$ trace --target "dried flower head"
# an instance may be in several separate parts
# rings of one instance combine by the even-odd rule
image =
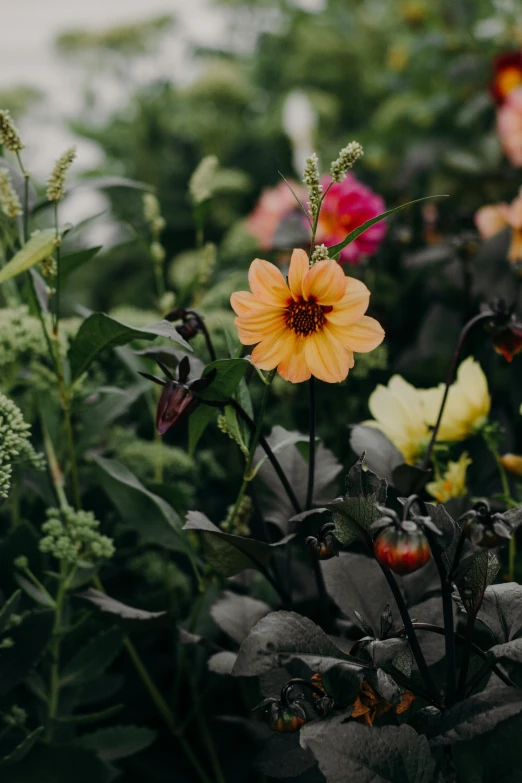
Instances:
[[[202,159],[194,171],[189,182],[189,194],[194,204],[198,205],[212,197],[214,179],[219,163],[218,158],[214,155],[208,155]]]
[[[355,141],[352,141],[340,151],[336,160],[332,162],[330,169],[331,178],[333,182],[340,183],[346,175],[349,169],[351,169],[357,160],[363,156],[364,152],[361,144]]]
[[[303,180],[308,190],[308,204],[312,218],[315,219],[319,211],[320,207],[323,190],[319,172],[319,166],[317,154],[314,152],[306,161]]]
[[[47,197],[49,201],[55,202],[59,201],[64,197],[65,191],[65,181],[66,175],[76,156],[76,147],[71,147],[62,154],[55,164],[47,183]]]
[[[29,440],[31,427],[24,420],[20,409],[9,399],[4,395],[0,393],[0,497],[6,498],[10,489],[12,470],[13,465],[26,462],[38,469],[43,469],[44,464],[42,455],[37,454]]]
[[[24,149],[24,145],[21,140],[19,132],[12,119],[8,110],[0,110],[0,146],[4,147],[12,152],[17,153]]]
[[[22,214],[22,207],[18,196],[13,186],[9,170],[6,168],[0,168],[0,208],[7,217],[14,219]]]

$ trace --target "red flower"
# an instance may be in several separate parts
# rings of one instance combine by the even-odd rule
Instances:
[[[502,104],[512,90],[522,85],[522,51],[518,50],[505,52],[498,56],[493,63],[494,71],[494,76],[490,86],[490,91],[493,98],[498,105]]]

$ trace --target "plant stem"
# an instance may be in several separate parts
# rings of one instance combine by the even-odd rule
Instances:
[[[55,614],[52,632],[50,651],[51,657],[51,664],[49,690],[48,713],[47,719],[46,738],[47,742],[51,741],[53,733],[53,725],[58,711],[60,685],[59,678],[60,650],[62,633],[61,624],[62,619],[63,603],[66,593],[67,587],[67,583],[62,563],[60,566],[60,580],[56,597],[54,610]]]
[[[504,501],[508,509],[516,507],[517,503],[512,499],[507,473],[501,461],[494,435],[484,433],[483,436],[486,444],[495,461],[498,470],[504,497]],[[516,535],[514,532],[509,541],[508,562],[508,580],[513,582],[514,578],[516,555],[517,550],[516,543]]]
[[[312,375],[309,381],[309,415],[310,423],[309,446],[309,462],[307,491],[306,502],[306,510],[311,508],[313,501],[314,482],[315,470],[315,450],[316,428],[316,407],[315,380]]]
[[[333,184],[333,181],[329,183],[327,188],[322,195],[313,223],[312,228],[312,236],[311,241],[310,252],[309,256],[311,257],[314,251],[315,247],[315,240],[318,224],[321,209],[325,198]]]
[[[186,315],[191,315],[197,320],[199,328],[204,336],[208,352],[212,361],[216,361],[216,353],[209,333],[204,320],[198,312],[194,310],[186,310]]]
[[[472,318],[463,328],[459,336],[456,347],[454,351],[446,382],[444,393],[436,422],[433,429],[430,441],[425,453],[422,465],[423,470],[427,470],[430,462],[431,453],[433,449],[442,419],[450,387],[454,379],[461,350],[468,335],[477,324],[494,317],[494,313],[489,310],[480,313]]]
[[[440,695],[429,670],[423,653],[416,635],[412,621],[410,617],[403,597],[397,583],[390,570],[385,566],[379,563],[380,566],[393,594],[403,622],[405,632],[418,668],[421,676],[427,688],[431,698],[435,704],[440,704]]]
[[[29,192],[29,184],[30,174],[24,167],[19,151],[16,155],[20,170],[24,178],[23,224],[23,235],[24,243],[27,242],[29,234],[28,227],[29,216],[28,212]]]
[[[476,615],[468,613],[466,627],[466,638],[457,687],[457,692],[456,694],[457,700],[461,700],[465,697],[467,675],[468,673],[472,649],[472,639],[474,627],[475,625]]]
[[[59,229],[58,202],[54,201],[54,208],[55,232],[57,270],[56,277],[55,305],[54,326],[54,333],[57,338],[58,335],[60,312],[61,274],[60,263],[61,259],[60,250],[60,243],[61,239]]]

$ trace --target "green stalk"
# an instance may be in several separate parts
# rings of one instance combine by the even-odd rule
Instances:
[[[60,684],[59,678],[60,652],[62,633],[61,623],[62,621],[63,603],[66,595],[69,580],[64,573],[63,562],[60,565],[60,580],[56,597],[54,610],[55,614],[52,633],[50,650],[51,658],[51,664],[49,688],[48,714],[47,718],[46,739],[48,743],[52,740],[53,730],[53,725],[56,718],[58,708]]]
[[[484,432],[483,437],[485,442],[496,463],[501,483],[505,503],[508,509],[518,506],[511,494],[507,473],[501,461],[499,452],[494,439],[495,438]],[[509,539],[508,564],[508,581],[514,581],[515,566],[517,550],[515,533]]]

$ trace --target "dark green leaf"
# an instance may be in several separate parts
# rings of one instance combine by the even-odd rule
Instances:
[[[10,766],[20,762],[29,752],[34,746],[38,739],[44,731],[44,727],[39,727],[30,733],[6,756],[0,760],[0,766]]]
[[[372,226],[392,214],[413,205],[413,204],[428,200],[435,198],[446,197],[441,195],[425,197],[408,202],[397,207],[386,211],[380,215],[365,222],[360,226],[351,232],[339,243],[329,248],[329,253],[331,258],[338,258],[342,250],[361,235],[365,231]]]
[[[205,430],[212,420],[216,418],[219,412],[217,408],[210,407],[210,406],[201,405],[189,416],[189,442],[188,451],[190,456],[194,455],[198,443]]]
[[[84,725],[92,723],[97,723],[108,719],[119,713],[124,708],[124,704],[117,704],[100,711],[83,714],[67,715],[62,718],[57,718],[55,722],[59,723],[79,725]]]
[[[271,611],[269,605],[247,595],[242,595],[225,590],[222,596],[212,607],[210,611],[211,616],[215,623],[237,643],[241,644],[248,635],[255,624]]]
[[[212,370],[216,370],[216,375],[210,386],[196,394],[200,399],[211,401],[219,401],[228,399],[234,394],[247,368],[251,364],[248,360],[239,358],[235,359],[220,359],[210,363],[206,366],[203,376],[208,375]]]
[[[432,476],[432,471],[423,469],[414,465],[401,464],[394,468],[392,472],[392,484],[396,487],[398,492],[405,497],[414,494],[420,493]]]
[[[324,632],[309,619],[294,612],[280,611],[269,614],[257,623],[241,646],[233,672],[234,676],[257,676],[281,666],[294,658],[305,662],[316,672],[326,672],[340,661],[357,663],[356,659],[346,654],[333,643]]]
[[[25,593],[31,597],[34,601],[40,605],[51,609],[54,605],[52,598],[37,587],[28,579],[19,573],[15,573],[15,580]]]
[[[151,340],[160,336],[171,340],[183,346],[188,351],[192,350],[189,345],[178,333],[173,325],[167,321],[160,321],[141,328],[128,326],[102,313],[94,313],[85,319],[77,333],[70,347],[68,355],[71,369],[71,375],[73,381],[80,377],[99,354],[108,348],[124,345],[133,340],[140,339]]]
[[[6,693],[15,685],[24,679],[38,662],[46,647],[51,635],[54,619],[54,613],[49,610],[36,610],[26,614],[21,624],[9,630],[9,637],[14,641],[14,647],[2,650],[0,656],[0,696]]]
[[[301,748],[298,734],[280,735],[275,733],[264,743],[260,752],[254,762],[255,768],[263,775],[277,779],[294,778],[317,764],[311,751]]]
[[[121,725],[100,729],[90,734],[85,734],[74,742],[75,746],[82,747],[94,751],[101,760],[109,762],[134,755],[145,749],[154,742],[157,736],[156,732],[148,728],[129,725]]]
[[[60,278],[61,282],[65,281],[71,273],[84,264],[91,260],[102,248],[102,246],[97,246],[70,253],[62,256],[60,260]]]
[[[302,728],[300,734],[301,744],[312,751],[317,760],[321,771],[329,783],[346,783],[351,780],[360,783],[433,783],[435,775],[435,765],[426,738],[418,735],[410,726],[385,726],[378,729],[362,725],[353,721],[342,723],[347,718],[342,715],[327,720],[311,722]]]
[[[77,595],[77,597],[84,599],[95,605],[101,612],[127,620],[149,621],[158,619],[167,615],[167,611],[151,612],[129,606],[91,587],[86,591]]]
[[[336,703],[343,707],[352,704],[359,691],[361,682],[368,671],[361,667],[347,662],[338,662],[322,674],[322,684],[327,694],[335,699]]]
[[[123,636],[119,628],[110,628],[92,639],[77,652],[63,668],[61,672],[61,682],[62,686],[73,684],[78,685],[86,683],[96,679],[108,668],[118,655],[123,643]]]
[[[72,783],[94,783],[110,783],[110,770],[91,750],[69,746],[54,746],[39,745],[19,763],[2,771],[2,783]]]
[[[499,724],[494,730],[466,742],[459,743],[452,748],[452,758],[463,781],[467,783],[520,783],[520,738],[522,734],[522,713]]]
[[[225,533],[217,527],[203,514],[197,511],[189,511],[184,529],[197,531],[202,541],[205,558],[215,571],[226,577],[231,577],[246,569],[263,569],[269,562],[273,553],[273,546],[263,542],[253,539]]]
[[[125,525],[137,532],[141,542],[157,544],[172,551],[186,551],[187,543],[182,533],[182,524],[178,515],[166,501],[146,489],[132,472],[125,466],[115,460],[110,460],[95,454],[90,454],[98,468],[98,476],[101,484],[108,496],[119,512]]]
[[[17,590],[4,604],[0,612],[0,634],[6,629],[9,624],[11,616],[17,613],[20,605],[21,591]]]

